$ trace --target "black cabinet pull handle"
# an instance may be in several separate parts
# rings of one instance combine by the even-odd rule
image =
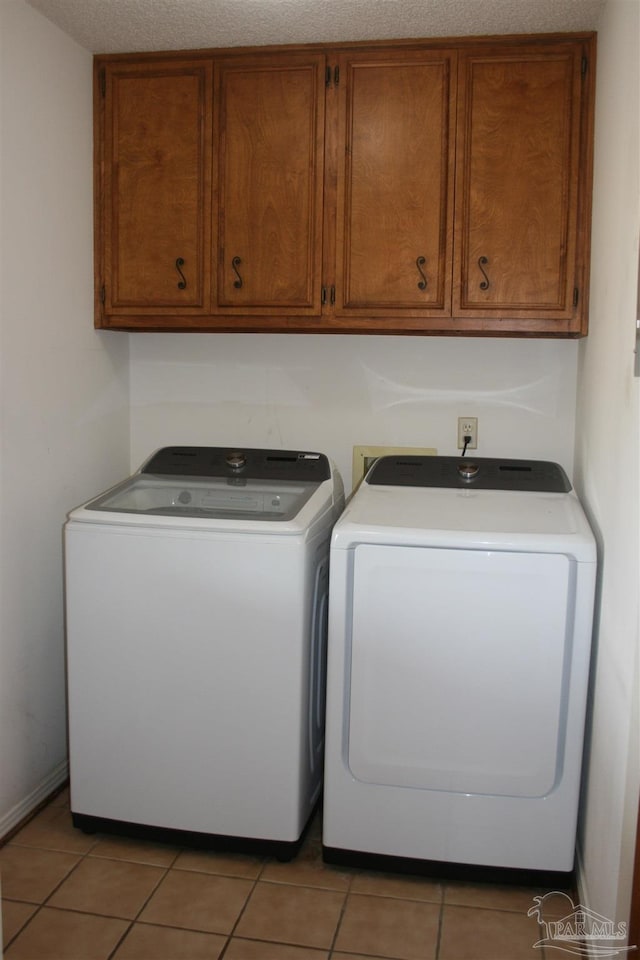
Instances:
[[[329,289],[329,302],[331,306],[335,305],[336,299],[336,295],[335,286],[332,285]],[[323,306],[327,304],[327,288],[323,286],[321,289],[321,305]]]
[[[416,266],[421,278],[417,285],[420,290],[426,290],[427,286],[427,279],[422,267],[426,264],[426,260],[424,256],[419,256],[416,260]]]
[[[490,282],[487,274],[484,269],[484,265],[487,265],[489,262],[486,256],[481,256],[478,260],[478,266],[484,278],[479,285],[481,290],[487,290],[490,286]]]
[[[181,279],[178,281],[177,285],[180,290],[184,290],[187,286],[187,282],[184,274],[181,269],[184,265],[185,261],[182,257],[178,257],[175,262],[175,267]]]
[[[231,263],[233,271],[235,274],[237,279],[233,283],[234,288],[239,289],[243,287],[243,280],[237,268],[242,264],[241,258],[236,256],[232,259]]]

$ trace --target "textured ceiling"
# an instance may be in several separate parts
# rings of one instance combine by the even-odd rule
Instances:
[[[90,52],[99,53],[317,42],[326,43],[355,40],[517,33],[535,33],[595,30],[604,0],[27,0],[30,4]]]

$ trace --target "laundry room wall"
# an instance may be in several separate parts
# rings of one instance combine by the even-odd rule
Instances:
[[[603,12],[598,36],[590,336],[579,347],[579,380],[575,479],[599,542],[599,592],[582,824],[579,832],[581,900],[599,914],[622,923],[628,920],[632,878],[640,778],[640,678],[638,670],[639,630],[640,537],[639,496],[640,378],[633,376],[638,292],[640,208],[640,66],[638,54],[640,7],[636,0],[608,0]]]
[[[128,338],[97,334],[92,328],[92,152],[91,56],[22,0],[0,0],[0,714],[0,838],[66,777],[66,743],[62,552],[62,526],[67,510],[127,473],[129,456],[128,409]]]
[[[381,445],[433,447],[442,455],[456,455],[457,417],[478,416],[478,456],[533,457],[556,460],[572,473],[578,347],[574,341],[317,335],[140,334],[131,337],[131,467],[137,467],[155,448],[167,444],[213,444],[316,449],[333,457],[351,490],[352,445]]]

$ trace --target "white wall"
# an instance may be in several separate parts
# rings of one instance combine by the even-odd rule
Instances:
[[[167,443],[315,448],[334,458],[349,490],[351,486],[352,445],[382,445],[435,446],[440,454],[456,455],[457,416],[470,415],[479,417],[479,456],[537,457],[556,460],[572,472],[578,344],[571,341],[316,335],[143,334],[131,336],[131,466],[137,466],[156,448]]]
[[[607,0],[599,30],[590,336],[580,346],[576,465],[577,485],[600,541],[599,631],[596,646],[589,763],[580,847],[582,898],[599,914],[623,922],[628,916],[640,769],[638,738],[638,591],[640,580],[639,494],[638,441],[640,436],[639,381],[633,375],[636,304],[638,284],[638,237],[640,221],[639,154],[640,106],[640,6],[636,0]]]
[[[21,0],[1,0],[0,9],[0,686],[0,837],[65,775],[66,752],[61,528],[68,509],[127,473],[128,465],[128,336],[99,334],[92,330],[92,145],[91,56]]]

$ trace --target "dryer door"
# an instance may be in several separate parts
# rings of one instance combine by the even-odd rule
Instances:
[[[348,755],[349,768],[356,779],[370,783],[466,793],[541,798],[561,779],[570,668],[575,562],[563,555],[500,552],[360,544],[354,550]]]

